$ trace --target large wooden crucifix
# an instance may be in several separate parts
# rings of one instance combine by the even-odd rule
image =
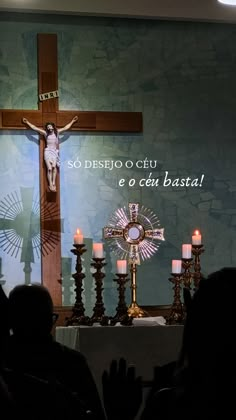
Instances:
[[[39,110],[27,110],[5,109],[0,110],[0,130],[25,130],[26,128],[22,121],[23,117],[27,118],[30,122],[39,127],[43,127],[49,121],[53,121],[58,128],[65,126],[75,115],[78,115],[78,120],[70,130],[77,131],[112,132],[142,132],[142,114],[139,112],[114,112],[92,111],[81,111],[77,110],[65,111],[59,109],[58,97],[53,95],[49,96],[50,99],[39,101]],[[40,197],[42,197],[40,204],[40,227],[41,231],[50,229],[58,233],[58,239],[50,251],[41,253],[41,264],[42,282],[49,290],[52,296],[55,305],[60,306],[62,302],[61,280],[61,244],[60,233],[61,229],[60,222],[60,190],[59,186],[60,182],[59,176],[57,176],[57,192],[49,192],[44,159],[45,138],[41,137],[39,151],[40,159]],[[39,97],[49,92],[58,92],[58,69],[57,46],[57,38],[56,34],[38,34],[38,93]],[[51,220],[45,219],[45,215],[46,207],[53,202],[53,213],[55,216]]]

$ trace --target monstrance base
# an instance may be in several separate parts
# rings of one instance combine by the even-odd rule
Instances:
[[[127,311],[129,316],[134,318],[138,318],[147,317],[150,315],[145,311],[135,302],[134,302],[129,306]]]

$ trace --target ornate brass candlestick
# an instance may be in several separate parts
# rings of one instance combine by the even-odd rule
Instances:
[[[75,299],[75,303],[72,310],[72,316],[66,319],[66,326],[73,325],[92,325],[91,319],[83,314],[85,314],[85,310],[82,298],[83,286],[83,280],[85,275],[82,271],[82,262],[81,257],[83,253],[87,251],[84,244],[73,244],[74,248],[70,251],[76,256],[76,267],[75,265],[76,272],[72,276],[75,281],[75,292],[76,294]]]
[[[194,272],[193,276],[194,282],[194,290],[197,290],[199,285],[199,283],[202,277],[200,261],[200,255],[205,251],[203,247],[203,244],[199,245],[192,245],[192,253],[194,256]]]
[[[118,322],[119,322],[123,325],[131,325],[132,323],[132,319],[133,318],[128,315],[128,308],[125,301],[125,292],[126,288],[125,284],[129,281],[128,276],[128,274],[115,273],[118,278],[115,278],[113,281],[117,282],[118,286],[118,289],[117,287],[119,297],[118,298],[118,305],[116,308],[116,314],[114,317],[110,318],[110,325],[114,325]]]
[[[92,323],[97,322],[102,324],[100,325],[108,325],[109,323],[109,319],[105,314],[105,309],[103,301],[102,293],[103,289],[103,277],[104,279],[106,273],[102,272],[102,268],[107,264],[104,262],[104,258],[97,258],[93,257],[93,263],[91,263],[91,266],[95,268],[97,270],[91,275],[94,277],[95,281],[96,300],[95,305],[93,309],[93,314],[91,318]]]
[[[182,276],[181,274],[171,273],[172,277],[168,280],[171,281],[174,285],[173,289],[174,291],[174,299],[171,308],[170,314],[167,318],[167,323],[170,324],[182,324],[185,318],[182,301],[181,300],[181,288]]]
[[[190,271],[192,266],[192,258],[181,258],[182,262],[182,266],[184,270],[184,271],[182,274],[183,281],[184,287],[190,290],[191,290],[191,285],[193,277],[193,273]]]

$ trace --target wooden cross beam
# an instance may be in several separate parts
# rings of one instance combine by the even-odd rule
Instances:
[[[4,109],[0,110],[0,130],[25,130],[26,128],[21,119],[24,117],[38,127],[44,127],[46,122],[51,121],[59,128],[64,126],[76,115],[78,115],[78,120],[71,129],[72,131],[118,132],[135,133],[142,132],[142,113],[138,112],[114,112],[92,111],[81,111],[77,110],[67,111],[59,110],[58,98],[56,95],[47,100],[39,101],[39,110],[26,110]],[[52,226],[58,237],[52,248],[48,242],[50,252],[41,252],[41,261],[42,282],[49,290],[53,298],[54,304],[60,306],[62,302],[61,280],[61,239],[60,234],[61,230],[60,221],[60,190],[59,186],[60,182],[59,176],[57,176],[57,193],[49,191],[43,154],[45,145],[45,139],[41,137],[39,150],[40,158],[40,197],[44,197],[40,203],[40,219],[41,239],[42,241],[42,231],[48,229]],[[38,95],[42,95],[48,92],[54,92],[58,91],[58,69],[57,46],[57,38],[56,34],[38,34]],[[50,202],[53,206],[54,219],[49,222],[44,216]],[[47,240],[50,242],[50,235]]]

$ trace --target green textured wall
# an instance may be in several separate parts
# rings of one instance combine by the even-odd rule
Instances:
[[[90,272],[91,243],[102,239],[102,231],[114,210],[136,200],[159,216],[161,227],[165,228],[165,242],[161,243],[158,253],[138,268],[138,303],[143,304],[169,304],[172,300],[172,289],[168,280],[171,269],[171,260],[181,258],[181,244],[191,242],[191,234],[195,228],[201,229],[205,250],[201,262],[204,275],[223,266],[236,266],[236,245],[235,241],[236,219],[235,137],[236,125],[235,112],[236,106],[236,26],[229,24],[132,20],[30,15],[2,15],[0,28],[0,108],[14,108],[37,109],[37,79],[36,34],[40,32],[58,34],[60,109],[143,111],[144,130],[142,135],[91,135],[77,134],[65,135],[61,144],[61,199],[64,230],[62,241],[64,304],[73,303],[73,281],[70,274],[74,272],[74,259],[71,250],[75,228],[80,227],[83,231],[89,249],[85,255],[85,296],[87,312],[91,312],[94,302],[93,282]],[[38,156],[37,135],[27,132],[0,133],[0,201],[5,204],[7,196],[16,192],[20,198],[27,191],[23,207],[31,208],[33,202],[38,203]],[[4,286],[7,291],[16,283],[25,281],[24,264],[20,259],[31,261],[30,281],[40,281],[40,258],[29,244],[32,237],[37,238],[37,208],[32,213],[31,222],[24,225],[24,232],[17,233],[28,241],[28,247],[19,247],[18,255],[11,256],[3,243],[6,213],[0,211],[0,253]],[[115,257],[106,246],[107,263],[104,295],[105,303],[109,313],[113,312],[117,302],[116,286],[113,281],[115,270]],[[191,177],[202,181],[201,186],[176,187],[162,185],[166,171],[171,179]],[[85,169],[85,162],[92,160],[122,161],[123,169]],[[156,161],[156,168],[135,168],[136,160]],[[159,179],[159,186],[140,186],[139,181],[144,178]],[[134,161],[134,169],[125,169],[125,161]],[[129,179],[136,179],[135,187],[127,186]],[[82,163],[80,168],[70,167],[78,160]],[[119,186],[119,179],[125,179],[125,187]],[[19,231],[19,221],[12,227]]]

